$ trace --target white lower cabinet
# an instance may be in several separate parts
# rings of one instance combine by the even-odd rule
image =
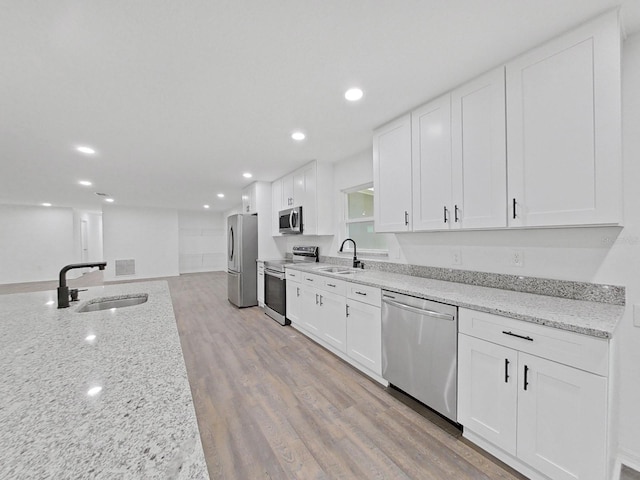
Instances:
[[[264,261],[257,261],[257,295],[258,305],[262,307],[264,306]]]
[[[381,314],[380,303],[381,293],[379,288],[355,284],[346,281],[324,276],[302,273],[302,284],[287,281],[287,317],[291,319],[293,326],[329,350],[384,385],[388,384],[381,376]],[[297,309],[290,312],[290,308]]]
[[[594,344],[597,357],[608,350],[608,341],[560,331],[561,340],[554,338],[555,329],[534,325],[525,331],[521,329],[523,322],[493,315],[460,309],[459,316],[460,330],[458,346],[459,351],[458,420],[464,427],[464,435],[531,478],[562,480],[589,479],[606,479],[607,423],[607,377],[535,355],[536,344],[540,344],[540,351],[552,351],[548,347],[566,343],[568,348],[592,350],[587,363],[592,363]],[[504,345],[469,335],[471,333],[492,338],[496,332],[504,336]],[[566,349],[558,349],[557,358],[567,358]]]
[[[349,299],[346,304],[346,327],[347,355],[358,363],[374,373],[378,375],[382,375],[381,358],[381,310],[379,306],[378,307],[361,302]]]
[[[288,319],[293,323],[298,323],[300,320],[300,316],[302,293],[301,289],[302,287],[295,277],[291,277],[288,273],[286,279],[286,318]]]

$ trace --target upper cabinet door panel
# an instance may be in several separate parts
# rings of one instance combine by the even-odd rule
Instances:
[[[453,91],[452,98],[452,174],[454,222],[460,224],[462,228],[478,228],[507,227],[506,161],[505,71],[503,66],[476,79]]]
[[[580,28],[522,56],[507,65],[508,183],[510,206],[509,225],[514,226],[542,226],[611,223],[619,223],[621,210],[620,93],[620,40],[617,14],[612,13]],[[516,208],[514,219],[513,200]]]
[[[411,194],[411,116],[408,114],[376,130],[373,137],[373,166],[375,195],[374,200],[374,222],[376,232],[405,232],[411,230],[412,199]]]
[[[451,213],[451,95],[446,94],[412,112],[412,129],[413,227],[413,231],[444,229],[452,228],[453,215]]]

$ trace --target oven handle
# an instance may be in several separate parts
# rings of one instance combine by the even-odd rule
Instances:
[[[284,280],[285,278],[285,273],[274,270],[268,269],[270,268],[265,268],[265,274],[275,277],[281,280]]]

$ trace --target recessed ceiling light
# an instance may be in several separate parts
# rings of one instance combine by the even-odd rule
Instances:
[[[363,96],[363,92],[361,89],[357,88],[351,88],[345,92],[345,98],[350,101],[355,101],[360,100]]]
[[[111,203],[113,203],[115,200],[112,198],[105,198],[105,201]]]
[[[102,388],[103,387],[97,386],[88,390],[87,393],[90,396],[94,396],[101,392]]]
[[[216,195],[220,198],[224,198],[225,195],[223,193],[219,193]]]
[[[45,207],[50,207],[53,205],[50,203],[45,202],[45,203],[40,204]]]
[[[96,153],[95,149],[92,148],[87,146],[77,146],[76,149],[79,152],[84,153],[82,154],[92,155]]]
[[[247,172],[245,173],[243,173],[243,177],[246,178],[252,178],[252,174]]]
[[[210,207],[210,205],[206,204],[204,205],[203,206],[204,209],[209,209]]]
[[[298,141],[305,139],[306,135],[302,132],[301,131],[297,131],[292,133],[291,138]]]
[[[91,186],[92,184],[93,183],[87,180],[82,180],[78,182],[80,185],[87,186]]]

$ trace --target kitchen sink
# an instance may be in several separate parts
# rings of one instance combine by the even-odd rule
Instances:
[[[351,269],[347,268],[349,267],[332,266],[326,267],[318,267],[314,269],[320,272],[341,274],[339,273],[348,273]]]
[[[110,309],[121,308],[137,305],[147,302],[148,298],[148,294],[133,294],[131,295],[125,295],[110,297],[104,297],[90,300],[77,310],[78,313],[82,313],[106,310]]]
[[[334,266],[330,266],[328,267],[318,267],[314,269],[319,272],[335,274],[340,275],[347,275],[359,273],[365,270],[348,267]]]

